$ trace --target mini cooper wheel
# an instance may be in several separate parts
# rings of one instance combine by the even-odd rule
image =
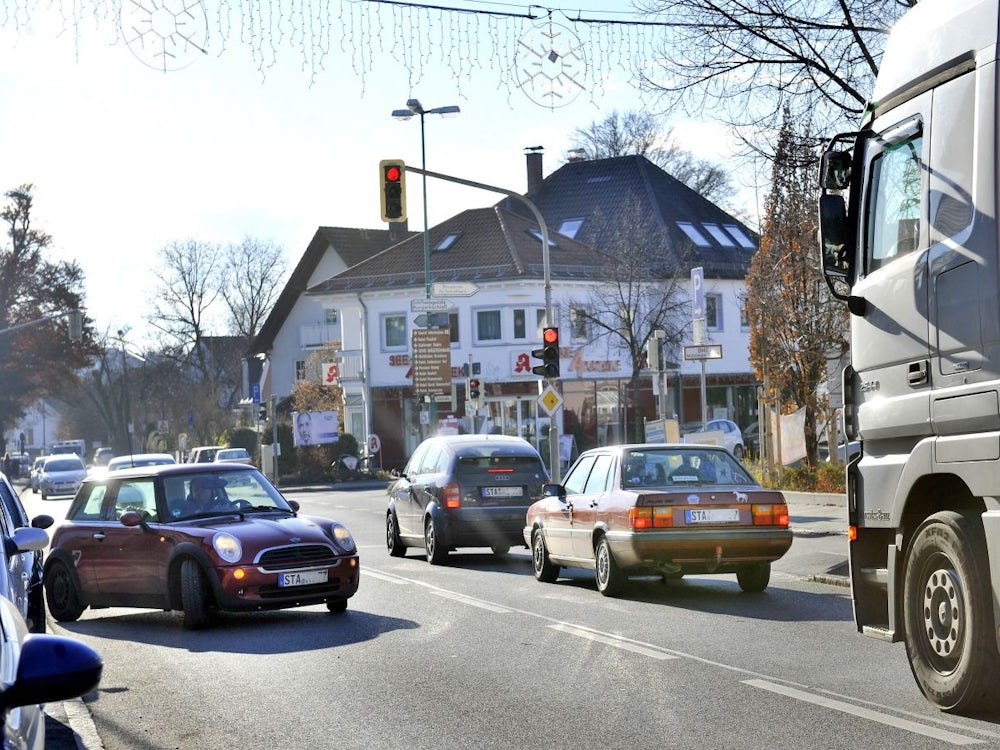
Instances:
[[[560,567],[551,561],[542,533],[540,529],[535,529],[532,534],[532,554],[533,572],[536,579],[541,582],[546,583],[551,583],[557,580],[560,571]]]
[[[620,593],[624,586],[626,579],[615,560],[606,536],[601,536],[595,549],[595,563],[597,588],[602,595],[611,597],[616,596]]]
[[[447,558],[447,550],[440,542],[437,531],[436,525],[433,518],[428,516],[425,522],[425,527],[424,532],[426,557],[428,562],[433,565],[440,565],[444,564]]]
[[[207,598],[205,581],[199,564],[194,559],[188,559],[183,561],[181,568],[181,592],[184,620],[184,628],[190,630],[204,629],[210,624],[211,620]]]
[[[326,602],[327,609],[331,613],[337,614],[345,612],[348,608],[348,599],[331,599]]]
[[[80,602],[79,594],[71,571],[63,562],[52,562],[45,574],[44,586],[49,611],[58,622],[72,622],[78,620],[85,608]]]
[[[390,511],[387,515],[386,524],[386,537],[388,553],[392,557],[401,557],[405,556],[407,547],[402,541],[398,529],[398,522],[394,512]]]

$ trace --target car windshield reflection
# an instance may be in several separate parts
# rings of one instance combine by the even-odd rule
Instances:
[[[170,521],[181,521],[235,514],[277,512],[288,513],[292,512],[286,501],[268,483],[260,481],[260,475],[254,470],[244,472],[228,472],[224,474],[207,472],[173,477],[165,477],[163,481]]]
[[[717,485],[743,485],[756,483],[746,470],[726,451],[674,448],[634,450],[627,452],[623,458],[622,485],[623,489],[664,488],[680,485],[708,484]]]

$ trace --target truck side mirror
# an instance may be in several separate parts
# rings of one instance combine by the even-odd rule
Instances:
[[[847,151],[827,151],[821,156],[820,171],[820,186],[826,190],[845,190],[850,186],[852,154]]]
[[[819,200],[819,228],[823,270],[825,274],[846,277],[849,270],[847,252],[849,224],[848,225],[846,205],[843,196],[835,194],[822,194]]]

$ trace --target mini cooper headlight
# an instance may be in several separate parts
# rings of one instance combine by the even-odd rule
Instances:
[[[217,533],[212,540],[213,547],[217,554],[224,560],[231,563],[238,562],[242,556],[242,548],[238,539],[230,534],[226,533]]]
[[[338,546],[345,551],[349,553],[355,551],[356,547],[354,539],[348,529],[339,523],[334,523],[331,528],[332,535]]]

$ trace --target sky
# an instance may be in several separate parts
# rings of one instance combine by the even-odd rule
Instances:
[[[485,17],[483,9],[523,16],[530,6],[461,0],[434,4],[481,13],[415,9],[407,5],[323,0],[186,0],[193,13],[174,15],[182,0],[121,0],[122,16],[117,15],[118,0],[22,0],[0,19],[0,192],[28,183],[34,184],[34,226],[52,236],[48,260],[75,260],[84,268],[87,310],[100,334],[125,329],[136,343],[151,340],[145,318],[155,291],[159,249],[176,239],[236,244],[247,236],[282,246],[291,271],[319,226],[386,228],[379,215],[378,161],[390,158],[421,165],[420,120],[395,121],[389,114],[416,97],[426,110],[456,104],[462,111],[453,117],[425,116],[426,169],[520,192],[526,190],[525,147],[544,146],[544,175],[564,163],[573,131],[604,119],[614,110],[656,109],[655,101],[641,95],[620,59],[652,57],[649,32],[638,26],[576,26],[559,13],[534,21],[503,16]],[[677,117],[668,121],[681,145],[701,157],[724,161],[734,148],[723,125]],[[501,195],[430,179],[427,202],[430,226],[464,210],[493,204]],[[626,21],[642,18],[624,13],[619,0],[575,1],[574,15]],[[407,183],[409,228],[424,228],[420,179],[411,173]],[[537,54],[548,34],[556,34],[566,77]],[[173,58],[157,54],[181,36],[152,33],[179,28],[192,40],[169,47]],[[748,214],[756,215],[754,189],[745,187],[739,196]],[[552,80],[563,98],[556,107],[545,96]],[[141,17],[145,8],[158,8],[156,17]]]

